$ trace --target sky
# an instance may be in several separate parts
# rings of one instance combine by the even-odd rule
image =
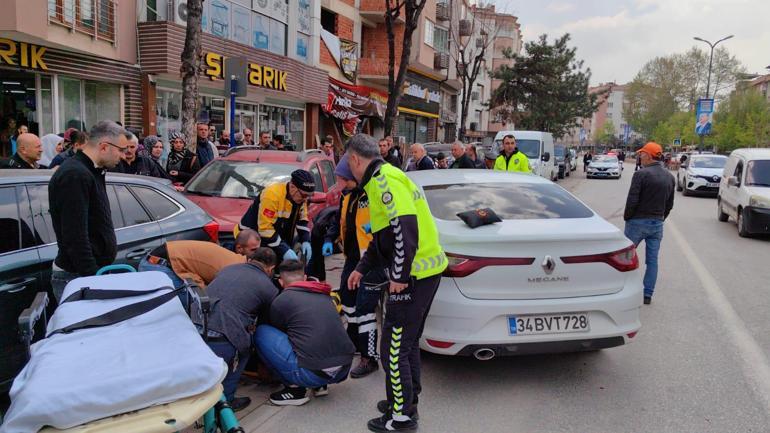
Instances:
[[[630,82],[642,66],[655,57],[684,52],[695,45],[709,51],[707,44],[693,40],[695,36],[714,42],[731,34],[735,37],[719,44],[738,58],[750,73],[769,73],[765,68],[770,65],[770,1],[766,0],[492,0],[498,11],[513,14],[519,18],[524,42],[536,40],[544,32],[552,39],[565,33],[571,34],[571,44],[577,48],[577,58],[583,59],[592,72],[591,85],[613,81],[619,84]]]

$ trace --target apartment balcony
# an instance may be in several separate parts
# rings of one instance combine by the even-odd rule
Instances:
[[[436,5],[436,19],[439,21],[448,21],[451,19],[450,6],[448,2],[444,1],[439,1]]]
[[[63,26],[74,32],[82,33],[90,36],[96,40],[102,40],[114,44],[116,40],[116,2],[112,0],[80,0],[76,2],[60,0],[48,0],[48,23]]]
[[[366,20],[375,23],[384,23],[385,21],[386,8],[384,0],[361,0],[359,10],[360,16]],[[404,23],[402,10],[395,22]]]

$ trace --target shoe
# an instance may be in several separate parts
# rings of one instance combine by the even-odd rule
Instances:
[[[279,406],[298,406],[303,405],[309,401],[309,397],[307,395],[307,389],[303,387],[284,387],[283,390],[270,394],[270,402]]]
[[[376,360],[372,358],[361,358],[358,365],[350,372],[350,377],[354,379],[362,378],[378,370],[379,366]]]
[[[645,296],[644,299],[644,304],[646,305],[650,305],[651,303],[651,297],[647,296]]]
[[[235,397],[229,404],[230,408],[235,412],[237,412],[249,406],[252,400],[248,397]]]
[[[315,398],[316,397],[320,397],[327,396],[329,392],[328,391],[328,386],[326,385],[318,388],[313,388]]]
[[[396,432],[415,431],[418,425],[416,421],[412,419],[408,419],[405,421],[399,421],[393,420],[390,414],[385,414],[378,418],[375,418],[368,421],[367,426],[370,431],[387,433],[388,432]]]
[[[386,400],[380,400],[377,404],[378,411],[382,414],[387,414],[390,410],[390,403]],[[415,421],[419,421],[419,414],[416,405],[413,408],[413,413],[410,417]]]

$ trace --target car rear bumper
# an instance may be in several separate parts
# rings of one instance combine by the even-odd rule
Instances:
[[[770,234],[770,209],[767,209],[752,207],[745,208],[746,214],[746,219],[745,223],[748,232],[754,234]]]
[[[467,298],[460,293],[454,279],[443,277],[426,322],[421,344],[422,349],[433,353],[451,355],[468,355],[480,348],[491,348],[499,355],[505,355],[590,350],[616,346],[630,342],[629,334],[634,335],[641,327],[639,314],[643,298],[641,281],[638,272],[630,272],[626,277],[624,289],[614,294],[568,298],[528,300],[476,300]],[[564,313],[588,313],[590,330],[586,332],[511,336],[508,331],[508,316],[516,315],[563,314]],[[426,340],[453,343],[449,348],[442,348],[431,346]]]

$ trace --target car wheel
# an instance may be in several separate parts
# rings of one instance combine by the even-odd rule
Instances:
[[[737,212],[737,223],[738,233],[740,237],[749,237],[750,235],[747,229],[745,222],[745,210],[739,208]]]
[[[676,186],[677,191],[683,191],[682,185],[681,185],[679,177],[677,177]]]
[[[727,222],[729,218],[728,214],[724,213],[721,204],[721,199],[718,199],[717,204],[717,215],[718,221],[723,222]]]
[[[682,195],[685,196],[689,196],[690,194],[689,189],[685,186],[684,185],[681,191],[682,191]]]

